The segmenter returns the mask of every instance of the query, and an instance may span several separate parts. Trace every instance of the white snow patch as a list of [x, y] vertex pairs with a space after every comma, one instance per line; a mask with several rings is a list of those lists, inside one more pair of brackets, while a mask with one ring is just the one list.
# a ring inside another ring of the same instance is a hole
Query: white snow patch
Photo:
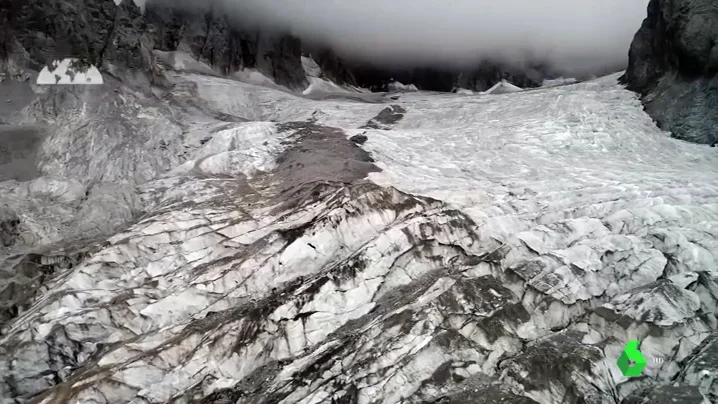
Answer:
[[168, 174], [175, 175], [179, 173], [188, 173], [194, 170], [214, 175], [223, 174], [235, 176], [241, 174], [251, 177], [257, 172], [271, 170], [275, 165], [275, 158], [282, 150], [281, 142], [283, 137], [279, 135], [275, 124], [264, 122], [251, 122], [238, 124], [231, 128], [221, 131], [214, 135], [195, 156], [193, 160], [188, 161]]
[[337, 85], [337, 84], [331, 81], [317, 77], [308, 77], [309, 85], [302, 93], [304, 95], [323, 94], [344, 93], [348, 93], [352, 92], [346, 87]]
[[392, 81], [388, 86], [389, 91], [394, 92], [414, 92], [418, 91], [418, 89], [414, 84], [410, 84], [406, 85], [398, 81]]
[[322, 73], [321, 67], [310, 57], [305, 56], [301, 56], [301, 61], [304, 71], [308, 78], [310, 77], [319, 78], [321, 77]]
[[153, 50], [153, 53], [157, 59], [174, 70], [178, 71], [193, 72], [204, 74], [214, 75], [218, 74], [212, 69], [212, 67], [198, 60], [186, 52], [178, 51], [169, 51]]
[[255, 69], [245, 68], [234, 73], [233, 78], [245, 83], [278, 89], [281, 89], [285, 91], [290, 91], [284, 87], [277, 84], [271, 78], [266, 76], [262, 73]]
[[[136, 5], [144, 12], [145, 8], [146, 0], [133, 0]], [[114, 0], [115, 4], [119, 6], [123, 0]]]
[[512, 93], [524, 91], [523, 89], [519, 87], [512, 84], [505, 80], [501, 80], [501, 81], [482, 93], [483, 94], [499, 94]]

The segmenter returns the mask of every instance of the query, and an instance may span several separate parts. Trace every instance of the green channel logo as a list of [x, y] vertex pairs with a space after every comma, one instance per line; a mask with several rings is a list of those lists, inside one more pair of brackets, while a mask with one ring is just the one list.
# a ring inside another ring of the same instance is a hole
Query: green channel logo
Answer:
[[643, 355], [638, 348], [639, 344], [639, 340], [632, 340], [627, 343], [616, 364], [624, 376], [629, 377], [635, 377], [641, 375], [647, 363], [647, 362]]

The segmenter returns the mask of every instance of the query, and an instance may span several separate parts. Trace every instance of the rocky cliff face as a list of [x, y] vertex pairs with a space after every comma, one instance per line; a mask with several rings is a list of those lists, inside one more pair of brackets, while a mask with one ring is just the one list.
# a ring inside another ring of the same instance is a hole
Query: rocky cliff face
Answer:
[[242, 29], [218, 9], [210, 8], [201, 13], [194, 13], [172, 8], [162, 4], [149, 3], [146, 18], [156, 32], [155, 48], [164, 51], [185, 51], [216, 69], [219, 73], [227, 75], [244, 68], [255, 68], [274, 80], [278, 84], [296, 90], [303, 90], [308, 84], [301, 62], [301, 41], [297, 38], [277, 32], [268, 32]]
[[362, 62], [343, 60], [328, 48], [308, 46], [293, 36], [281, 33], [241, 28], [241, 24], [229, 19], [221, 9], [210, 6], [188, 10], [173, 8], [171, 1], [149, 1], [144, 14], [132, 0], [126, 0], [116, 6], [113, 0], [60, 0], [17, 2], [2, 0], [8, 3], [0, 15], [3, 25], [0, 35], [5, 60], [13, 66], [24, 66], [39, 70], [45, 63], [69, 57], [83, 58], [118, 77], [154, 81], [160, 80], [153, 51], [184, 52], [209, 65], [219, 74], [227, 75], [244, 68], [255, 68], [278, 84], [294, 90], [303, 90], [308, 84], [301, 62], [302, 53], [311, 54], [321, 67], [325, 77], [338, 83], [370, 88], [376, 91], [388, 91], [387, 85], [392, 79], [407, 84], [414, 84], [421, 90], [451, 91], [459, 87], [483, 92], [504, 78], [521, 87], [536, 87], [551, 74], [543, 67], [511, 66], [500, 63], [484, 62], [473, 68], [463, 70], [438, 67], [389, 68], [369, 66]]
[[661, 128], [672, 132], [675, 137], [693, 142], [712, 144], [718, 142], [718, 66], [718, 7], [713, 0], [651, 0], [648, 9], [648, 15], [635, 37], [629, 52], [629, 66], [623, 79], [629, 89], [639, 92], [642, 96], [646, 110], [656, 121]]
[[29, 67], [38, 70], [51, 61], [70, 57], [81, 58], [119, 77], [157, 79], [153, 50], [172, 51], [185, 51], [211, 66], [219, 73], [228, 75], [242, 68], [256, 68], [279, 84], [294, 89], [304, 89], [308, 84], [301, 65], [301, 45], [298, 39], [279, 33], [244, 31], [232, 24], [224, 14], [212, 7], [196, 14], [176, 9], [167, 4], [150, 2], [145, 13], [131, 0], [124, 0], [117, 6], [113, 0], [32, 0], [27, 2], [9, 2], [3, 15], [3, 41], [6, 65]]

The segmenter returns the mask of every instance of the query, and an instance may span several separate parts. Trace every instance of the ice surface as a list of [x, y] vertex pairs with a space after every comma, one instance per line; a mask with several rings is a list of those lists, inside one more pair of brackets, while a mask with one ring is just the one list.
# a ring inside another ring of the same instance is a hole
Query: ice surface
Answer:
[[[617, 403], [650, 383], [678, 382], [669, 393], [715, 400], [716, 382], [704, 373], [712, 369], [718, 299], [718, 154], [713, 148], [677, 141], [655, 127], [634, 95], [617, 84], [617, 75], [588, 82], [491, 96], [417, 92], [383, 95], [374, 103], [345, 98], [312, 99], [253, 84], [195, 73], [173, 72], [169, 100], [193, 99], [193, 115], [168, 102], [155, 109], [123, 107], [123, 120], [137, 123], [137, 132], [119, 132], [111, 145], [132, 145], [131, 139], [144, 139], [153, 147], [117, 150], [102, 142], [103, 126], [86, 133], [73, 129], [96, 117], [85, 103], [68, 107], [76, 118], [58, 121], [66, 129], [51, 133], [40, 166], [59, 168], [33, 181], [0, 183], [3, 203], [16, 215], [2, 225], [55, 242], [76, 226], [58, 219], [85, 212], [90, 224], [99, 222], [98, 210], [113, 203], [129, 206], [131, 223], [102, 242], [87, 241], [82, 251], [54, 249], [49, 253], [7, 255], [0, 285], [14, 292], [34, 282], [42, 284], [15, 313], [4, 314], [0, 342], [0, 396], [84, 402], [174, 402], [216, 401], [270, 403], [420, 403], [424, 402]], [[626, 340], [641, 339], [641, 349], [653, 359], [643, 386], [623, 377], [614, 364]], [[107, 179], [106, 189], [84, 195], [97, 177]], [[168, 145], [158, 142], [168, 132], [183, 141]], [[365, 181], [344, 175], [353, 171], [370, 173]], [[67, 144], [75, 145], [75, 156], [60, 153]], [[38, 264], [49, 275], [31, 278]]]
[[562, 78], [552, 79], [545, 79], [542, 83], [542, 87], [552, 87], [577, 83], [577, 80], [574, 78], [566, 78], [560, 77]]

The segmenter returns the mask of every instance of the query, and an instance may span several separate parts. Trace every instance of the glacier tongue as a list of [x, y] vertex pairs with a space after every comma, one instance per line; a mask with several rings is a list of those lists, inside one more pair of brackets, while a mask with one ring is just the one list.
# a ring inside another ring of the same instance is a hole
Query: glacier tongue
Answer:
[[[44, 94], [28, 108], [19, 123], [44, 122], [52, 127], [38, 152], [38, 178], [2, 182], [0, 232], [4, 245], [0, 275], [0, 398], [25, 402], [162, 403], [166, 402], [317, 403], [636, 403], [648, 400], [718, 401], [717, 323], [718, 283], [718, 154], [709, 147], [680, 142], [657, 130], [634, 96], [616, 84], [616, 76], [573, 85], [508, 94], [468, 96], [415, 92], [378, 102], [341, 99], [307, 99], [273, 89], [200, 74], [167, 73], [176, 86], [158, 98], [120, 86], [109, 95], [87, 91]], [[641, 378], [626, 379], [614, 365], [626, 341], [638, 338], [649, 363]]]

